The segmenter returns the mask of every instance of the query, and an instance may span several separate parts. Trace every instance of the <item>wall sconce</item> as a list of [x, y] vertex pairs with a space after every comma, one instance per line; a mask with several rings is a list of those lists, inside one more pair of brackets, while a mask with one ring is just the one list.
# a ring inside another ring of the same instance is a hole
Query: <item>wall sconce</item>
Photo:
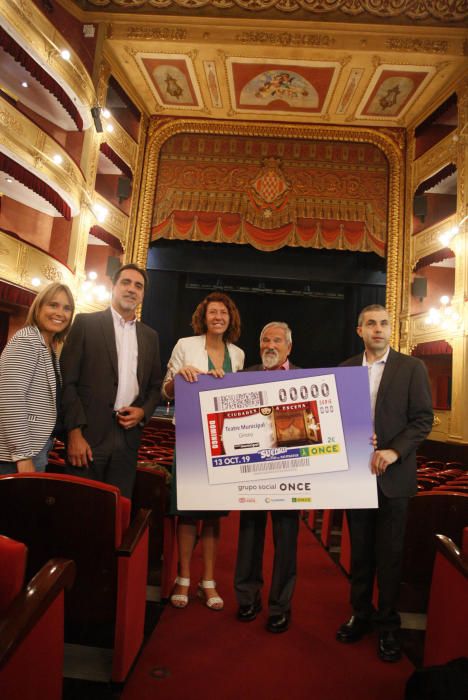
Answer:
[[462, 319], [456, 310], [451, 305], [451, 300], [447, 295], [443, 295], [440, 299], [440, 305], [439, 309], [432, 307], [429, 310], [425, 323], [430, 326], [437, 326], [444, 330], [455, 331], [459, 326]]
[[446, 232], [439, 236], [439, 240], [444, 246], [448, 246], [453, 237], [459, 233], [461, 227], [468, 218], [468, 215], [466, 215], [459, 224], [454, 226]]
[[87, 279], [82, 284], [78, 294], [79, 302], [88, 304], [103, 303], [109, 301], [111, 295], [104, 285], [98, 282], [98, 276], [96, 272], [90, 271], [87, 275]]
[[100, 204], [93, 204], [92, 209], [93, 213], [99, 223], [103, 223], [106, 219], [108, 214], [108, 209]]

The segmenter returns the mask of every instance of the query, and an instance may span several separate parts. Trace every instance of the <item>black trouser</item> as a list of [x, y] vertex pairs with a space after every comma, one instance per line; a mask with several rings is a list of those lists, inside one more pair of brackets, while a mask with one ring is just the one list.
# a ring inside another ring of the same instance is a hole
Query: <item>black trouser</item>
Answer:
[[[271, 511], [274, 545], [275, 549], [272, 578], [268, 602], [270, 615], [281, 614], [289, 611], [296, 580], [296, 562], [298, 527], [299, 523], [298, 511]], [[234, 582], [238, 605], [250, 605], [259, 597], [263, 584], [263, 557], [265, 533], [268, 511], [242, 511], [240, 517], [240, 524], [237, 559]]]
[[[373, 619], [379, 629], [397, 629], [400, 625], [400, 619], [396, 608], [399, 594], [407, 513], [409, 498], [389, 498], [385, 496], [379, 486], [378, 491], [379, 508], [375, 509], [357, 509], [347, 511], [351, 542], [351, 604], [355, 616], [364, 619]], [[372, 602], [374, 578], [377, 574], [378, 596], [378, 608], [375, 612]]]
[[126, 431], [115, 421], [110, 431], [99, 445], [92, 447], [93, 459], [88, 468], [81, 468], [67, 465], [66, 470], [69, 474], [103, 482], [117, 486], [120, 490], [122, 495], [128, 498], [132, 497], [133, 490], [136, 473], [136, 469], [138, 448], [129, 446], [126, 437]]

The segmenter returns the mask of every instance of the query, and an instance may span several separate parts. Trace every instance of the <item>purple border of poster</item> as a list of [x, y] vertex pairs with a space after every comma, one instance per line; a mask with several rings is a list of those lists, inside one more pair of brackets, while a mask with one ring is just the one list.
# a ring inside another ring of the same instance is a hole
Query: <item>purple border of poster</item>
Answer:
[[199, 398], [199, 391], [264, 383], [277, 379], [276, 372], [244, 372], [226, 375], [222, 380], [205, 375], [200, 376], [198, 382], [191, 384], [176, 376], [175, 382], [176, 404], [177, 504], [180, 510], [255, 510], [333, 508], [377, 508], [376, 478], [370, 470], [372, 424], [370, 412], [368, 370], [364, 367], [339, 367], [314, 369], [281, 371], [281, 379], [307, 378], [325, 374], [334, 374], [337, 388], [348, 459], [348, 470], [283, 478], [261, 479], [243, 484], [236, 483], [209, 485]]

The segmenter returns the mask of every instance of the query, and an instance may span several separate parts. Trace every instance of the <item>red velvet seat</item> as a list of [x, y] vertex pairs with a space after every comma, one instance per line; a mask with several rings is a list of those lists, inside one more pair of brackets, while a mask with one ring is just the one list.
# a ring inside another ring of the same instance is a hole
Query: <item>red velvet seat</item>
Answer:
[[446, 469], [458, 469], [464, 471], [468, 469], [467, 465], [462, 462], [456, 461], [450, 461], [445, 463], [447, 464], [445, 465]]
[[[468, 553], [464, 553], [459, 550], [450, 538], [443, 535], [436, 535], [437, 550], [432, 579], [428, 611], [425, 642], [424, 661], [425, 666], [442, 664], [459, 657], [468, 655]], [[468, 528], [465, 528], [465, 535], [468, 539]]]
[[417, 484], [422, 486], [426, 490], [430, 490], [435, 487], [440, 485], [440, 483], [437, 479], [424, 476], [419, 476], [418, 474], [417, 480]]
[[64, 641], [64, 588], [71, 588], [75, 575], [75, 565], [71, 560], [55, 559], [48, 561], [24, 588], [27, 553], [26, 545], [0, 535], [0, 697], [4, 700], [59, 700], [62, 696]]
[[165, 474], [156, 468], [138, 466], [132, 502], [134, 508], [148, 508], [152, 510], [149, 540], [149, 583], [154, 583], [155, 573], [162, 563], [161, 578], [161, 598], [168, 598], [173, 585], [175, 574], [175, 518], [167, 515], [168, 508], [169, 492], [167, 487]]
[[63, 475], [30, 473], [0, 477], [0, 531], [26, 544], [29, 550], [28, 571], [36, 571], [51, 557], [63, 557], [73, 559], [77, 567], [76, 583], [66, 601], [65, 616], [65, 638], [67, 642], [113, 650], [111, 680], [119, 682], [124, 680], [142, 644], [146, 603], [149, 511], [140, 510], [130, 525], [130, 501], [122, 497], [116, 487], [85, 479]]
[[443, 484], [439, 485], [436, 490], [439, 491], [447, 491], [464, 493], [468, 493], [468, 483], [457, 483], [453, 481]]
[[444, 469], [446, 465], [446, 463], [442, 461], [438, 460], [430, 460], [425, 462], [426, 467], [429, 468], [433, 468], [438, 470], [440, 469]]
[[410, 500], [404, 550], [399, 606], [399, 611], [426, 612], [433, 566], [435, 557], [435, 534], [442, 532], [446, 533], [457, 545], [461, 545], [461, 536], [463, 528], [468, 521], [468, 494], [445, 490], [440, 488], [436, 490], [420, 492]]

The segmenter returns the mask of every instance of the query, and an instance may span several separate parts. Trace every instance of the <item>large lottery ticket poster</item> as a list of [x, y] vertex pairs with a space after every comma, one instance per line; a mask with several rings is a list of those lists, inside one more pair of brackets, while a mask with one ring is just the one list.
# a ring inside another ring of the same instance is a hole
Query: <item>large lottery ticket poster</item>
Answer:
[[376, 481], [370, 470], [372, 424], [370, 416], [369, 386], [367, 367], [349, 367], [306, 370], [247, 372], [226, 375], [222, 380], [203, 375], [193, 385], [176, 376], [176, 439], [178, 508], [188, 510], [346, 508], [377, 507]]

